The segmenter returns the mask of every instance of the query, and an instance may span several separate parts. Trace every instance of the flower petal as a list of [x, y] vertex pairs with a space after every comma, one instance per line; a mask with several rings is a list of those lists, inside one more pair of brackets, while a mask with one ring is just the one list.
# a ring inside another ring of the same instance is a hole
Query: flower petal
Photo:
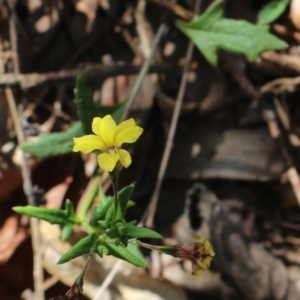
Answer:
[[85, 135], [85, 136], [78, 138], [73, 138], [74, 142], [74, 144], [73, 151], [76, 152], [80, 151], [86, 154], [87, 154], [93, 151], [94, 150], [99, 150], [103, 151], [103, 149], [106, 149], [104, 144], [97, 136], [93, 135]]
[[197, 276], [199, 276], [203, 274], [206, 270], [207, 269], [200, 268], [202, 267], [197, 264], [192, 264], [192, 275]]
[[99, 155], [98, 156], [97, 160], [100, 167], [101, 168], [110, 172], [115, 168], [116, 162], [112, 156], [107, 153], [103, 153]]
[[93, 133], [97, 135], [98, 136], [100, 136], [100, 125], [102, 121], [102, 118], [96, 117], [94, 119], [93, 117], [92, 125], [92, 129]]
[[132, 161], [129, 152], [123, 149], [120, 149], [119, 152], [119, 159], [122, 165], [126, 168], [130, 165]]
[[100, 129], [100, 135], [107, 148], [112, 147], [114, 142], [116, 129], [116, 124], [115, 122], [109, 114], [102, 119]]
[[123, 130], [127, 128], [132, 126], [136, 126], [135, 120], [132, 118], [127, 120], [126, 120], [120, 123], [117, 127], [116, 131], [116, 135]]
[[120, 148], [123, 143], [134, 143], [139, 137], [142, 134], [143, 130], [141, 127], [137, 126], [130, 126], [119, 132], [116, 136], [114, 144], [115, 147]]

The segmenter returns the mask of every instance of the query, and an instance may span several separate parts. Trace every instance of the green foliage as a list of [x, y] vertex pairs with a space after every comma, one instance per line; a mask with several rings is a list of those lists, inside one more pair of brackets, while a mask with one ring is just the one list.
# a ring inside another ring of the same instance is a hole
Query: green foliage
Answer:
[[77, 79], [76, 83], [75, 98], [75, 102], [77, 107], [78, 115], [82, 125], [83, 130], [85, 134], [91, 134], [92, 132], [91, 127], [92, 121], [94, 117], [103, 117], [106, 115], [110, 114], [117, 123], [121, 121], [122, 115], [128, 101], [123, 101], [123, 102], [114, 106], [108, 106], [98, 105], [94, 102], [93, 98], [93, 94], [87, 85], [86, 81], [80, 75]]
[[91, 125], [94, 117], [102, 117], [108, 114], [111, 114], [115, 121], [119, 122], [127, 103], [126, 100], [121, 103], [114, 106], [108, 106], [98, 105], [94, 103], [91, 90], [88, 87], [85, 81], [82, 77], [77, 77], [76, 90], [75, 94], [76, 98], [75, 102], [77, 107], [79, 118], [81, 122], [76, 122], [71, 128], [64, 132], [53, 133], [41, 135], [38, 140], [26, 142], [19, 146], [22, 150], [40, 159], [44, 159], [49, 157], [71, 153], [74, 144], [73, 141], [73, 137], [77, 137], [86, 134], [91, 133]]
[[123, 220], [126, 211], [130, 196], [133, 190], [135, 185], [134, 184], [128, 185], [130, 186], [125, 187], [118, 192], [119, 205], [118, 206], [116, 212], [116, 220]]
[[55, 133], [45, 134], [41, 135], [38, 140], [26, 142], [18, 146], [24, 151], [27, 152], [36, 157], [40, 159], [44, 159], [49, 157], [71, 153], [74, 144], [73, 141], [73, 137], [83, 135], [83, 133], [80, 122], [76, 122], [67, 131]]
[[146, 238], [159, 239], [163, 239], [163, 237], [161, 235], [154, 231], [150, 229], [142, 227], [135, 226], [135, 224], [129, 223], [124, 226], [120, 228], [122, 235], [123, 236], [129, 239], [134, 238]]
[[82, 255], [90, 253], [96, 245], [99, 239], [99, 236], [95, 233], [93, 233], [88, 236], [84, 238], [83, 238], [77, 243], [61, 257], [57, 264], [62, 264]]
[[63, 226], [62, 235], [62, 239], [65, 240], [70, 236], [71, 231], [74, 224], [80, 224], [80, 220], [76, 216], [74, 212], [74, 208], [72, 202], [69, 200], [66, 201], [66, 206], [65, 210], [60, 209], [56, 208], [43, 208], [29, 205], [24, 207], [18, 206], [20, 207], [14, 207], [13, 210], [21, 214], [22, 214], [44, 220], [52, 224], [58, 224]]
[[104, 243], [98, 248], [97, 246], [96, 251], [102, 258], [103, 253], [107, 255], [112, 255], [118, 258], [126, 261], [138, 267], [144, 268], [148, 267], [147, 266], [145, 262], [144, 259], [139, 256], [136, 255], [134, 251], [132, 251], [132, 249], [128, 247], [126, 247], [120, 244], [119, 246], [112, 244]]
[[274, 0], [265, 4], [258, 14], [258, 24], [267, 24], [271, 23], [277, 19], [280, 15], [282, 15], [290, 1], [291, 0]]
[[224, 18], [223, 0], [217, 0], [200, 16], [195, 18], [190, 22], [176, 21], [177, 27], [190, 38], [211, 64], [216, 65], [218, 60], [218, 50], [222, 49], [230, 52], [243, 54], [255, 60], [259, 58], [260, 53], [264, 51], [282, 49], [287, 47], [286, 43], [268, 32], [268, 27], [260, 25], [255, 25], [243, 20], [236, 20]]

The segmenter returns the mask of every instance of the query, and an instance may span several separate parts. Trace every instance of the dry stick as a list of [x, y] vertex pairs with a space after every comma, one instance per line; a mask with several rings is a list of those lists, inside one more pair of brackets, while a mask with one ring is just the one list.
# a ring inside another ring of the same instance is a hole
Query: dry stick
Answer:
[[[190, 41], [188, 47], [186, 55], [186, 60], [178, 94], [176, 101], [175, 108], [173, 114], [165, 148], [164, 150], [163, 157], [161, 162], [157, 179], [153, 194], [152, 195], [150, 203], [144, 216], [143, 215], [142, 223], [146, 216], [146, 221], [145, 223], [146, 227], [153, 227], [153, 221], [156, 209], [161, 188], [164, 177], [169, 159], [171, 151], [173, 145], [173, 141], [183, 100], [184, 95], [186, 87], [188, 80], [188, 75], [190, 60], [191, 62], [194, 46], [193, 41]], [[200, 3], [201, 0], [197, 0], [195, 4], [195, 11], [197, 14], [199, 13]]]
[[[44, 279], [43, 272], [41, 245], [41, 239], [39, 229], [39, 224], [38, 220], [34, 218], [30, 218], [30, 224], [32, 236], [33, 260], [33, 269], [34, 291], [34, 298], [40, 300], [44, 299], [44, 294], [43, 283]], [[18, 52], [17, 45], [17, 33], [15, 25], [16, 23], [16, 19], [13, 0], [7, 0], [10, 10], [9, 29], [10, 39], [13, 55], [13, 60], [14, 72], [17, 76], [20, 73]], [[28, 201], [29, 205], [35, 205], [35, 197], [32, 184], [30, 171], [24, 151], [21, 151], [21, 169], [23, 180], [23, 189]], [[7, 98], [15, 129], [18, 141], [19, 144], [25, 141], [23, 131], [12, 90], [8, 87], [5, 87], [5, 93]]]
[[[299, 205], [300, 205], [300, 179], [297, 170], [294, 165], [289, 166], [289, 168], [287, 171], [287, 175], [290, 183], [292, 187]], [[277, 114], [285, 130], [289, 131], [290, 129], [290, 124], [289, 119], [287, 114], [281, 105], [281, 104], [277, 98], [274, 98], [273, 101], [274, 104], [277, 112]], [[291, 144], [293, 145], [293, 141], [292, 140], [291, 135], [289, 135], [289, 139]], [[292, 163], [292, 158], [290, 160]]]
[[123, 261], [119, 259], [114, 265], [110, 272], [108, 274], [105, 279], [102, 283], [100, 287], [97, 291], [96, 295], [94, 296], [92, 300], [100, 300], [103, 295], [103, 294], [106, 290], [116, 275], [121, 266], [123, 262]]
[[[30, 223], [32, 235], [33, 259], [33, 269], [34, 289], [35, 299], [39, 300], [44, 299], [43, 278], [43, 269], [41, 256], [42, 254], [41, 249], [41, 241], [39, 229], [39, 221], [35, 218], [30, 218]], [[26, 196], [27, 200], [30, 205], [35, 205], [34, 201], [35, 197], [33, 191], [33, 187], [31, 179], [31, 175], [30, 171], [25, 154], [21, 149], [21, 169], [23, 180], [23, 189]], [[21, 125], [19, 116], [18, 115], [14, 97], [11, 88], [7, 87], [5, 91], [8, 102], [14, 125], [19, 145], [24, 141], [24, 136]]]
[[179, 5], [173, 2], [165, 0], [149, 0], [147, 1], [155, 4], [171, 12], [185, 21], [190, 21], [197, 13], [196, 14], [190, 11], [185, 9]]
[[167, 27], [165, 24], [161, 24], [156, 35], [149, 55], [146, 59], [140, 71], [132, 89], [128, 97], [128, 103], [125, 110], [124, 111], [122, 117], [123, 120], [127, 117], [133, 102], [141, 86], [144, 79], [147, 74], [150, 67], [151, 62], [153, 58], [157, 47], [161, 38]]
[[263, 112], [263, 117], [266, 122], [267, 122], [270, 134], [272, 137], [277, 143], [284, 159], [288, 167], [287, 174], [290, 183], [292, 187], [299, 205], [300, 205], [300, 180], [299, 175], [294, 165], [293, 159], [289, 152], [288, 146], [286, 144], [283, 136], [281, 132], [280, 128], [276, 119], [276, 112], [270, 109], [264, 109]]
[[[79, 69], [67, 70], [56, 72], [52, 72], [40, 74], [41, 73], [21, 74], [17, 74], [11, 73], [1, 74], [0, 81], [0, 86], [21, 86], [23, 89], [35, 87], [44, 84], [53, 84], [63, 82], [73, 82], [79, 74], [87, 78], [105, 78], [114, 76], [123, 75], [128, 75], [140, 73], [141, 65], [125, 64], [117, 64], [112, 66], [94, 65]], [[175, 69], [171, 65], [165, 64], [155, 65], [149, 67], [149, 73], [163, 72], [171, 69], [171, 68]]]

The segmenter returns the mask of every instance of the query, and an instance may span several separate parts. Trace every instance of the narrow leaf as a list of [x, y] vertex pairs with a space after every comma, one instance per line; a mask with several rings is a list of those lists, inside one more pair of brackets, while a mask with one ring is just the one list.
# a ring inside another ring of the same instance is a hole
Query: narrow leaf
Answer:
[[[112, 207], [112, 213], [113, 211], [113, 198], [110, 197], [110, 199], [107, 197], [109, 199], [103, 207], [102, 206], [94, 207], [92, 210], [92, 214], [90, 222], [91, 226], [95, 226], [97, 227], [99, 221], [105, 220], [105, 217], [109, 209]], [[109, 220], [110, 222], [110, 219]]]
[[124, 226], [124, 235], [128, 238], [148, 238], [159, 239], [163, 239], [163, 237], [158, 233], [150, 229], [142, 227], [134, 226]]
[[119, 203], [118, 208], [116, 214], [116, 220], [123, 220], [126, 211], [130, 196], [134, 188], [134, 184], [128, 185], [130, 186], [125, 187], [118, 192]]
[[72, 231], [73, 225], [75, 225], [71, 223], [67, 223], [62, 229], [61, 233], [61, 237], [62, 241], [66, 241], [70, 235]]
[[258, 18], [258, 23], [261, 24], [267, 24], [271, 23], [276, 20], [279, 16], [283, 14], [286, 9], [287, 5], [289, 4], [290, 0], [274, 0], [265, 4], [261, 10], [259, 11]]
[[121, 245], [115, 246], [117, 245], [108, 244], [104, 243], [106, 244], [103, 244], [104, 253], [107, 255], [112, 255], [116, 257], [126, 261], [138, 267], [145, 268], [147, 267], [145, 261], [135, 255], [127, 248], [120, 244]]
[[64, 225], [68, 223], [69, 223], [65, 211], [62, 210], [57, 208], [43, 208], [32, 206], [23, 206], [25, 207], [18, 206], [20, 207], [14, 207], [13, 210], [21, 214], [27, 215], [28, 216], [33, 217], [47, 221], [52, 224], [57, 224]]
[[121, 121], [121, 117], [127, 103], [127, 100], [119, 104], [112, 106], [105, 106], [96, 104], [93, 99], [93, 94], [83, 77], [79, 76], [76, 82], [76, 88], [75, 93], [76, 99], [75, 101], [77, 108], [79, 118], [82, 124], [82, 127], [85, 134], [91, 134], [92, 132], [91, 127], [92, 121], [94, 117], [103, 117], [108, 114], [112, 115], [113, 118], [117, 123]]
[[82, 239], [77, 243], [61, 257], [57, 263], [58, 264], [62, 264], [82, 255], [86, 254], [91, 252], [92, 249], [97, 242], [99, 237], [96, 233], [93, 233], [88, 236]]
[[27, 152], [36, 157], [40, 159], [44, 159], [49, 157], [71, 153], [74, 144], [73, 141], [73, 137], [78, 136], [82, 136], [83, 133], [80, 122], [75, 122], [71, 128], [63, 132], [54, 133], [46, 134], [41, 135], [38, 140], [26, 142], [18, 146], [24, 151]]
[[228, 19], [223, 17], [224, 12], [223, 7], [224, 0], [217, 0], [205, 11], [203, 15], [196, 17], [190, 22], [186, 23], [178, 20], [176, 22], [176, 26], [193, 41], [196, 46], [211, 64], [216, 65], [218, 60], [218, 51], [222, 49], [230, 52], [243, 54], [255, 60], [258, 59], [261, 53], [268, 50], [277, 50], [286, 48], [287, 44], [275, 36], [268, 32], [268, 27], [261, 25], [255, 25], [243, 20], [238, 20]]

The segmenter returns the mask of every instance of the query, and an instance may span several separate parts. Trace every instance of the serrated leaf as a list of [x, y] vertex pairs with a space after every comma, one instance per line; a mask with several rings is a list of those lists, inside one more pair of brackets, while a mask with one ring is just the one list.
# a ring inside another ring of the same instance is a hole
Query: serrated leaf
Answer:
[[177, 20], [175, 25], [192, 40], [197, 47], [211, 64], [216, 65], [218, 60], [218, 51], [222, 49], [230, 52], [243, 54], [255, 60], [258, 59], [261, 53], [268, 50], [277, 50], [286, 48], [287, 44], [275, 36], [268, 32], [268, 27], [263, 25], [255, 25], [243, 20], [238, 20], [228, 19], [223, 17], [223, 0], [217, 0], [205, 11], [203, 15], [196, 17], [190, 22], [187, 23]]
[[116, 257], [126, 261], [138, 267], [144, 268], [148, 267], [147, 266], [144, 260], [134, 254], [127, 248], [120, 244], [121, 245], [115, 246], [117, 245], [108, 244], [104, 243], [103, 246], [104, 253], [107, 255], [112, 255]]
[[93, 233], [88, 236], [84, 238], [83, 238], [77, 243], [61, 257], [57, 263], [58, 264], [62, 264], [82, 255], [86, 254], [91, 252], [92, 248], [94, 247], [97, 242], [99, 238], [97, 234]]
[[22, 214], [44, 220], [52, 224], [57, 224], [64, 225], [68, 223], [69, 223], [68, 218], [66, 214], [63, 210], [56, 208], [42, 208], [28, 205], [23, 207], [19, 206], [20, 207], [14, 207], [13, 210], [21, 214]]
[[119, 104], [112, 106], [105, 106], [96, 104], [93, 99], [93, 94], [83, 77], [79, 76], [77, 79], [76, 84], [75, 96], [76, 100], [75, 101], [77, 108], [79, 118], [82, 124], [82, 127], [85, 134], [92, 134], [91, 125], [94, 117], [103, 117], [108, 114], [112, 115], [113, 118], [117, 123], [121, 121], [122, 115], [128, 101], [126, 100]]
[[74, 144], [73, 141], [73, 137], [83, 135], [83, 133], [80, 122], [77, 122], [72, 125], [72, 127], [67, 130], [63, 132], [54, 133], [46, 134], [41, 135], [38, 140], [26, 142], [18, 146], [22, 149], [22, 150], [40, 159], [44, 159], [49, 157], [71, 153]]
[[130, 186], [125, 187], [118, 192], [119, 203], [116, 214], [116, 220], [123, 220], [128, 204], [130, 196], [133, 190], [135, 185], [134, 184], [128, 185]]
[[122, 229], [122, 231], [127, 238], [148, 238], [159, 239], [163, 239], [163, 237], [158, 233], [150, 229], [142, 227], [135, 226], [130, 224], [127, 224], [127, 226], [125, 225]]
[[70, 235], [72, 231], [73, 225], [72, 223], [68, 223], [62, 228], [61, 235], [61, 239], [62, 241], [66, 241]]
[[258, 17], [258, 23], [261, 24], [267, 24], [271, 23], [277, 19], [280, 15], [282, 15], [290, 1], [291, 0], [274, 0], [265, 4], [259, 12]]

